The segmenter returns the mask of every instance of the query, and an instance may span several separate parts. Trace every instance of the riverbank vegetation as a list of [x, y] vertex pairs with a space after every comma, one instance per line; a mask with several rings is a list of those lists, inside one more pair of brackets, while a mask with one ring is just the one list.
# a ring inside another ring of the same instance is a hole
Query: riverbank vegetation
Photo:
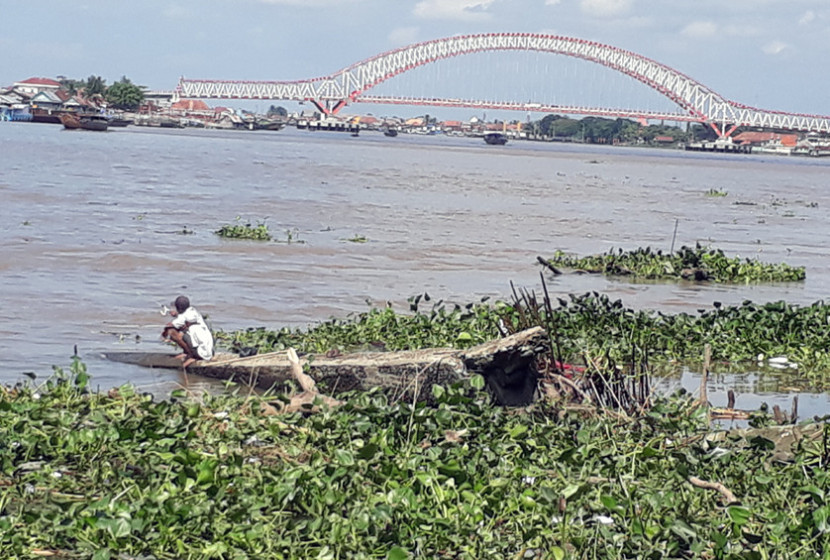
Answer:
[[755, 259], [742, 259], [738, 257], [727, 257], [722, 250], [698, 246], [693, 248], [684, 246], [675, 253], [665, 253], [647, 248], [639, 248], [633, 251], [616, 250], [612, 249], [605, 253], [584, 257], [575, 257], [558, 250], [547, 262], [552, 267], [560, 266], [590, 273], [600, 273], [611, 276], [628, 276], [639, 279], [687, 279], [729, 283], [789, 282], [805, 280], [806, 275], [804, 268], [790, 266], [785, 263], [775, 264], [763, 263]]
[[672, 145], [681, 142], [693, 142], [716, 139], [717, 135], [710, 127], [696, 124], [684, 128], [665, 124], [652, 124], [643, 126], [635, 120], [622, 118], [611, 119], [600, 117], [586, 117], [578, 119], [556, 114], [549, 114], [539, 120], [527, 124], [522, 128], [532, 135], [556, 141], [604, 144], [635, 144], [639, 143]]
[[58, 80], [69, 95], [74, 96], [79, 94], [89, 99], [105, 100], [111, 108], [129, 111], [136, 111], [144, 100], [145, 87], [132, 83], [130, 79], [124, 76], [118, 81], [108, 86], [105, 79], [100, 76], [91, 75], [85, 80], [80, 80], [62, 77]]
[[708, 426], [691, 402], [681, 397], [656, 401], [646, 414], [635, 417], [584, 415], [543, 403], [521, 413], [491, 406], [477, 381], [435, 391], [436, 404], [389, 403], [381, 393], [352, 394], [341, 407], [312, 414], [273, 415], [265, 397], [224, 395], [187, 398], [181, 391], [160, 402], [125, 387], [104, 394], [87, 392], [85, 367], [78, 361], [42, 386], [0, 390], [0, 555], [6, 557], [202, 559], [413, 558], [818, 558], [825, 553], [830, 529], [828, 432], [801, 441], [783, 462], [773, 459], [773, 442], [760, 436], [707, 439]]

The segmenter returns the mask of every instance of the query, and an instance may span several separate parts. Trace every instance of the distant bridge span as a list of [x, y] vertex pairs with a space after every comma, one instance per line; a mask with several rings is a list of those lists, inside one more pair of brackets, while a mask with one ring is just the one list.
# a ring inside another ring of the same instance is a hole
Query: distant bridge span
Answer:
[[[233, 99], [260, 99], [306, 101], [313, 103], [325, 114], [335, 114], [349, 102], [362, 102], [471, 107], [487, 107], [522, 110], [688, 121], [709, 124], [720, 136], [728, 137], [740, 126], [823, 133], [830, 133], [830, 116], [789, 113], [759, 109], [728, 100], [702, 84], [667, 66], [635, 53], [600, 43], [567, 37], [525, 33], [490, 33], [450, 37], [419, 43], [381, 54], [345, 68], [329, 76], [297, 81], [228, 81], [181, 79], [178, 88], [179, 94], [186, 97]], [[531, 103], [496, 103], [470, 100], [378, 97], [364, 95], [372, 87], [414, 68], [452, 57], [480, 52], [505, 51], [537, 51], [569, 56], [600, 64], [638, 80], [668, 98], [680, 107], [681, 113], [653, 113], [632, 110], [554, 106]]]

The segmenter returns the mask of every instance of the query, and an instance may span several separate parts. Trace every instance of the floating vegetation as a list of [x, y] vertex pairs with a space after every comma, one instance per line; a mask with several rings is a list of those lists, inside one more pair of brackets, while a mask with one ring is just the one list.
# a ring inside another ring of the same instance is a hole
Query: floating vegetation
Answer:
[[579, 258], [557, 250], [548, 261], [551, 266], [559, 266], [592, 273], [600, 273], [611, 276], [629, 276], [642, 279], [685, 279], [729, 283], [786, 282], [803, 281], [806, 275], [804, 267], [795, 267], [785, 264], [767, 264], [754, 259], [728, 258], [722, 250], [703, 247], [699, 244], [694, 248], [684, 246], [675, 253], [664, 253], [660, 250], [654, 251], [649, 247], [629, 252], [611, 249], [607, 253]]
[[[240, 331], [216, 333], [217, 339], [231, 347], [254, 347], [261, 353], [282, 350], [292, 347], [302, 353], [323, 353], [333, 350], [347, 352], [374, 347], [392, 351], [439, 347], [467, 348], [494, 338], [498, 336], [497, 324], [499, 316], [495, 309], [481, 303], [448, 309], [441, 301], [435, 302], [429, 312], [419, 312], [419, 301], [429, 301], [429, 294], [423, 294], [410, 299], [410, 307], [416, 313], [409, 315], [398, 314], [391, 307], [372, 308], [366, 312], [350, 316], [343, 319], [334, 318], [307, 330], [284, 328], [276, 331], [263, 328], [250, 328]], [[499, 309], [506, 304], [498, 304]]]
[[364, 243], [368, 242], [368, 238], [362, 235], [355, 235], [352, 237], [344, 240], [346, 241], [354, 243]]
[[256, 240], [269, 241], [272, 237], [265, 223], [260, 221], [255, 227], [250, 222], [243, 224], [240, 217], [236, 217], [236, 224], [225, 225], [214, 232], [223, 238]]
[[60, 372], [41, 387], [0, 388], [0, 555], [5, 558], [230, 558], [359, 558], [363, 559], [472, 558], [778, 558], [793, 550], [796, 558], [821, 558], [826, 550], [830, 504], [827, 500], [830, 428], [822, 425], [791, 447], [785, 460], [776, 459], [777, 440], [768, 431], [711, 439], [705, 419], [684, 397], [657, 401], [647, 414], [622, 421], [613, 416], [587, 416], [540, 405], [521, 415], [493, 407], [476, 382], [435, 390], [436, 405], [389, 404], [380, 393], [352, 394], [344, 406], [314, 414], [274, 415], [265, 398], [205, 395], [198, 401], [178, 391], [162, 402], [126, 386], [104, 394], [88, 392], [84, 365], [75, 360], [68, 376]]
[[466, 348], [500, 336], [500, 327], [506, 326], [512, 332], [538, 325], [546, 329], [553, 341], [557, 359], [573, 363], [586, 363], [592, 357], [624, 364], [646, 363], [656, 366], [675, 361], [699, 361], [706, 343], [712, 346], [712, 359], [721, 362], [757, 362], [758, 357], [786, 356], [818, 388], [830, 388], [830, 305], [820, 301], [805, 307], [777, 301], [758, 305], [748, 300], [737, 306], [724, 306], [716, 302], [712, 308], [699, 310], [697, 314], [670, 314], [626, 308], [620, 300], [611, 300], [607, 295], [590, 292], [531, 304], [517, 295], [513, 303], [497, 302], [492, 306], [484, 302], [448, 308], [442, 301], [434, 302], [429, 310], [421, 309], [429, 296], [411, 298], [411, 314], [398, 314], [391, 308], [376, 308], [342, 319], [332, 319], [305, 330], [284, 328], [276, 331], [260, 328], [216, 333], [225, 346], [257, 348], [260, 353], [295, 347], [299, 352], [322, 353], [332, 350], [347, 352], [372, 348], [404, 350], [434, 347]]
[[711, 197], [726, 197], [728, 194], [728, 192], [724, 190], [719, 190], [714, 188], [710, 188], [709, 190], [705, 192], [705, 195]]

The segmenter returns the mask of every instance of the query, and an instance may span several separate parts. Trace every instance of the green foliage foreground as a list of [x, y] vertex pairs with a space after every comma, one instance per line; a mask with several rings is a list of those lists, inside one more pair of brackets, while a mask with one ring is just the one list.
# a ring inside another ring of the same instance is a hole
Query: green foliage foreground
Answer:
[[559, 250], [548, 261], [551, 265], [583, 270], [587, 272], [600, 273], [612, 276], [631, 276], [642, 279], [682, 279], [705, 280], [724, 283], [747, 283], [801, 281], [805, 280], [805, 269], [801, 267], [793, 267], [785, 263], [777, 264], [770, 264], [751, 259], [729, 258], [719, 249], [711, 249], [698, 245], [693, 248], [684, 246], [675, 253], [664, 254], [660, 251], [653, 251], [649, 248], [640, 248], [633, 251], [610, 250], [606, 253], [585, 257], [572, 257]]
[[[60, 375], [41, 388], [0, 389], [0, 558], [26, 558], [54, 554], [61, 558], [245, 559], [566, 558], [827, 558], [830, 542], [830, 518], [827, 438], [797, 447], [792, 463], [773, 463], [768, 439], [729, 440], [711, 446], [700, 436], [706, 425], [680, 400], [658, 404], [645, 416], [622, 423], [608, 418], [584, 418], [542, 407], [520, 413], [490, 406], [475, 377], [469, 386], [437, 390], [438, 405], [388, 404], [380, 393], [351, 395], [343, 407], [310, 415], [266, 416], [257, 397], [205, 396], [201, 402], [174, 397], [158, 403], [125, 387], [108, 395], [86, 393], [84, 365], [75, 362], [72, 379]], [[724, 484], [740, 501], [724, 505], [718, 493], [691, 486], [691, 476]]]

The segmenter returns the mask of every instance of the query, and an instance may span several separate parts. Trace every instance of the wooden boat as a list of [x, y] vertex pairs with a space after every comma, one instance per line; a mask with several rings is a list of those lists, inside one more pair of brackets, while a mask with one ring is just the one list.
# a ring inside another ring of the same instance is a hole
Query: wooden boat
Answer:
[[274, 121], [266, 119], [262, 119], [251, 124], [251, 130], [281, 131], [285, 125], [282, 121]]
[[62, 113], [60, 116], [60, 121], [63, 125], [65, 129], [75, 130], [76, 129], [80, 129], [80, 119], [77, 113]]
[[134, 122], [129, 119], [120, 118], [116, 117], [112, 117], [108, 119], [108, 127], [126, 127]]
[[74, 130], [79, 129], [98, 131], [106, 131], [108, 127], [108, 119], [102, 115], [93, 114], [63, 113], [60, 116], [60, 121], [66, 129]]
[[85, 130], [100, 131], [107, 131], [109, 124], [109, 120], [104, 115], [91, 114], [89, 115], [80, 115], [80, 128]]
[[178, 119], [164, 118], [159, 121], [158, 127], [166, 128], [184, 128], [184, 125]]
[[485, 142], [490, 145], [502, 145], [506, 144], [508, 139], [505, 135], [501, 133], [494, 133], [485, 133], [484, 138]]
[[[301, 362], [322, 392], [331, 393], [380, 387], [395, 400], [431, 400], [432, 386], [450, 384], [477, 372], [483, 376], [497, 403], [510, 406], [530, 404], [533, 400], [537, 384], [536, 355], [549, 351], [549, 339], [542, 327], [536, 327], [465, 350], [441, 348], [394, 352], [362, 352], [336, 356], [312, 355], [301, 357]], [[219, 355], [208, 361], [200, 361], [188, 366], [187, 372], [232, 381], [265, 389], [273, 388], [282, 389], [293, 376], [287, 351], [244, 357], [229, 354]], [[154, 368], [181, 368], [181, 362], [170, 353], [108, 352], [103, 356], [110, 360]]]

